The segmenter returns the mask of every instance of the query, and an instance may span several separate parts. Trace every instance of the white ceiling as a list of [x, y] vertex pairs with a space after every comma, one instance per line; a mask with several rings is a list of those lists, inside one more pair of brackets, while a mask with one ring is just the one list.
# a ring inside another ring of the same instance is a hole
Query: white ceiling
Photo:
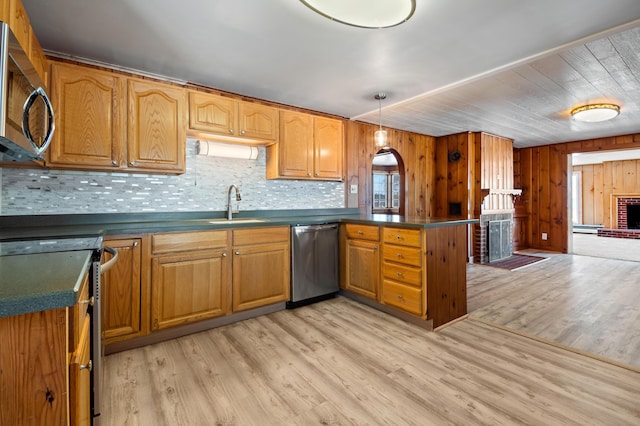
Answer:
[[[383, 103], [383, 125], [435, 136], [465, 131], [484, 131], [514, 139], [516, 148], [590, 138], [640, 132], [640, 0], [418, 0], [414, 16], [405, 24], [385, 29], [362, 29], [339, 24], [314, 13], [297, 0], [194, 0], [183, 2], [172, 0], [23, 0], [38, 38], [44, 49], [200, 84], [248, 96], [376, 123], [378, 119], [376, 92], [386, 92], [387, 98]], [[621, 115], [609, 122], [584, 124], [572, 121], [568, 112], [573, 106], [596, 100], [611, 100], [621, 105]]]

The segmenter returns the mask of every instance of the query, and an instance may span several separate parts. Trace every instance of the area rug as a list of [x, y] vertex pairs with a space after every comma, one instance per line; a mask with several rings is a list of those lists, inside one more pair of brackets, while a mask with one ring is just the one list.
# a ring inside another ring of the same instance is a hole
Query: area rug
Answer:
[[543, 257], [527, 255], [517, 254], [513, 254], [508, 258], [484, 264], [487, 266], [491, 266], [512, 271], [517, 270], [541, 261], [548, 260], [548, 257]]

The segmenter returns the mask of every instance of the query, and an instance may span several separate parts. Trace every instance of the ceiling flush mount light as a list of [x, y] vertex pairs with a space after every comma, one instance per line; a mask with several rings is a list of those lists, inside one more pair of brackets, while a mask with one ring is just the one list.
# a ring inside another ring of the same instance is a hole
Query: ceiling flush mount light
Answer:
[[305, 5], [316, 12], [332, 20], [348, 25], [365, 28], [385, 28], [398, 25], [408, 20], [413, 15], [416, 5], [416, 0], [304, 0], [299, 0]]
[[387, 130], [382, 130], [381, 119], [381, 101], [386, 98], [386, 93], [380, 92], [373, 97], [379, 101], [379, 130], [376, 131], [374, 135], [375, 146], [381, 148], [386, 146], [387, 142]]
[[586, 122], [597, 122], [609, 120], [614, 118], [620, 113], [620, 108], [618, 105], [607, 103], [600, 103], [598, 104], [593, 104], [585, 105], [572, 109], [571, 112], [572, 117], [576, 120]]

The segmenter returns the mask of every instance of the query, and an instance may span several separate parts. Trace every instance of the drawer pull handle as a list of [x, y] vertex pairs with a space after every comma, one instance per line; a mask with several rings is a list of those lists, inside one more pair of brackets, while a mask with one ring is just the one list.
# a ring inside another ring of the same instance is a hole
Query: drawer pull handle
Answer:
[[398, 235], [395, 237], [399, 240], [400, 240], [403, 238], [399, 235]]
[[363, 231], [359, 230], [357, 232], [358, 235], [363, 235]]
[[400, 258], [404, 257], [403, 256], [401, 253], [397, 253], [397, 257]]
[[404, 299], [402, 294], [400, 294], [397, 296], [398, 300], [402, 301]]
[[88, 364], [84, 365], [80, 365], [79, 368], [81, 370], [87, 369], [88, 371], [92, 371], [92, 362], [93, 361], [89, 360]]
[[240, 252], [238, 251], [235, 252], [236, 255], [240, 255]]
[[397, 272], [397, 276], [399, 277], [403, 277], [403, 276], [402, 272]]

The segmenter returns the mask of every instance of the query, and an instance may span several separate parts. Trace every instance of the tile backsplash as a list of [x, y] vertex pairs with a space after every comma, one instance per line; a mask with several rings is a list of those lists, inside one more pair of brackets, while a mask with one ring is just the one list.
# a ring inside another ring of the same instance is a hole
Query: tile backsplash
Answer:
[[187, 173], [177, 176], [100, 172], [87, 172], [32, 169], [0, 168], [0, 215], [155, 212], [204, 211], [220, 211], [226, 209], [227, 190], [232, 183], [238, 185], [242, 196], [239, 206], [240, 210], [258, 210], [344, 208], [344, 186], [342, 182], [323, 182], [289, 180], [266, 180], [265, 175], [265, 148], [260, 146], [258, 160], [246, 160], [208, 157], [196, 155], [196, 140], [187, 139]]

